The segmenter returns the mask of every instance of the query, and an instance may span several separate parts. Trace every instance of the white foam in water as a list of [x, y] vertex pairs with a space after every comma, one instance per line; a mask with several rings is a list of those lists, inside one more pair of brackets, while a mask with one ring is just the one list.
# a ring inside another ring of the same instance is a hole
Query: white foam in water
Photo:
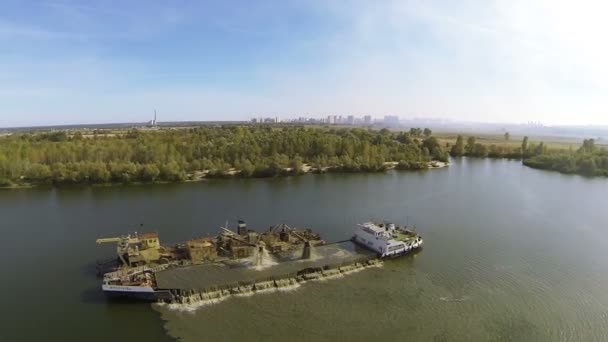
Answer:
[[362, 268], [355, 268], [357, 269], [352, 269], [341, 273], [344, 275], [348, 275], [352, 274], [357, 273], [363, 270]]
[[278, 291], [287, 292], [294, 291], [301, 287], [301, 284], [297, 282], [293, 283], [295, 284], [292, 284], [285, 286], [277, 288]]
[[304, 260], [317, 260], [322, 258], [324, 257], [318, 254], [315, 247], [311, 245], [310, 246], [310, 258]]
[[467, 301], [471, 299], [471, 297], [467, 295], [457, 298], [453, 297], [454, 296], [444, 297], [440, 297], [439, 299], [444, 302], [463, 302]]
[[365, 269], [373, 267], [383, 267], [383, 263], [381, 262], [376, 263], [371, 265], [353, 265], [352, 268], [347, 268], [347, 270], [340, 272], [344, 275], [353, 274], [353, 273], [357, 273]]
[[256, 292], [254, 291], [250, 291], [248, 292], [243, 292], [235, 294], [232, 296], [241, 297], [249, 297], [253, 296]]
[[257, 270], [262, 270], [267, 268], [279, 264], [269, 253], [267, 249], [263, 248], [261, 254], [258, 249], [259, 248], [255, 248], [253, 253], [249, 259], [251, 266], [252, 264], [252, 269]]
[[310, 279], [310, 281], [317, 282], [323, 282], [335, 279], [342, 278], [344, 275], [341, 273], [337, 273], [339, 274], [334, 274], [317, 278], [314, 279]]
[[[249, 297], [255, 294], [270, 293], [279, 291], [284, 292], [292, 291], [296, 290], [308, 281], [293, 278], [271, 281], [260, 282], [255, 284], [255, 290], [246, 288], [237, 293], [216, 292], [196, 294], [183, 298], [190, 303], [170, 303], [172, 304], [158, 303], [154, 304], [162, 307], [166, 307], [171, 310], [193, 313], [200, 308], [222, 302], [233, 296], [238, 297]], [[324, 281], [341, 278], [349, 274], [356, 273], [368, 268], [384, 266], [382, 262], [378, 262], [370, 265], [364, 265], [360, 264], [342, 267], [341, 269], [336, 269], [325, 271], [325, 274], [319, 273], [320, 277], [309, 280], [316, 281]], [[447, 297], [441, 297], [440, 300], [445, 301], [462, 301], [470, 299], [466, 296], [455, 300]]]
[[322, 278], [318, 278], [317, 280], [322, 281], [330, 280], [344, 277], [344, 275], [337, 269], [333, 269], [335, 270], [324, 271], [323, 274], [324, 275]]
[[247, 287], [240, 288], [238, 293], [233, 294], [234, 296], [239, 297], [247, 297], [251, 296], [256, 292], [253, 290], [253, 286], [245, 286]]
[[[169, 309], [175, 311], [193, 313], [200, 308], [220, 303], [228, 299], [231, 296], [223, 296], [223, 297], [201, 300], [186, 304], [177, 303], [173, 303], [167, 304], [162, 303], [162, 306], [166, 306]], [[161, 305], [160, 303], [156, 305]]]
[[255, 286], [256, 290], [254, 291], [257, 293], [265, 293], [272, 292], [276, 290], [274, 286], [274, 282], [272, 281], [268, 281], [266, 282], [256, 283]]

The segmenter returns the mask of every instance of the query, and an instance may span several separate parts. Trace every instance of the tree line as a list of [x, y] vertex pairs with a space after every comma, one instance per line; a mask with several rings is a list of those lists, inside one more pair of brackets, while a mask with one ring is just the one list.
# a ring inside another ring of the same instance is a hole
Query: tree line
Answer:
[[0, 138], [0, 184], [7, 185], [25, 183], [86, 183], [180, 181], [192, 178], [196, 172], [206, 171], [209, 177], [220, 177], [229, 174], [231, 170], [238, 170], [238, 175], [246, 177], [258, 177], [300, 173], [305, 163], [319, 170], [329, 167], [333, 171], [380, 171], [386, 168], [385, 162], [399, 162], [399, 169], [417, 169], [426, 168], [431, 160], [447, 161], [448, 154], [434, 137], [429, 129], [395, 133], [385, 129], [376, 131], [359, 128], [346, 129], [258, 126], [219, 126], [187, 129], [150, 131], [134, 129], [114, 135], [106, 135], [101, 132], [91, 135], [84, 135], [80, 132], [23, 133]]
[[[528, 137], [524, 137], [521, 146], [507, 145], [485, 144], [479, 143], [474, 136], [468, 137], [465, 144], [463, 136], [459, 135], [454, 145], [451, 146], [450, 153], [451, 156], [465, 156], [486, 158], [496, 158], [523, 159], [547, 152], [547, 148], [543, 142], [537, 144], [528, 142]], [[505, 140], [509, 140], [511, 136], [507, 133], [505, 133]]]
[[587, 176], [608, 176], [608, 150], [596, 146], [594, 139], [586, 139], [578, 150], [556, 151], [540, 154], [523, 160], [524, 165], [535, 168], [541, 169], [558, 171], [563, 173], [572, 174], [579, 174]]
[[[596, 146], [594, 139], [586, 139], [578, 150], [549, 149], [547, 145], [542, 142], [537, 143], [529, 142], [528, 137], [524, 137], [521, 146], [489, 144], [489, 145], [478, 143], [475, 137], [468, 137], [465, 144], [463, 136], [459, 135], [454, 145], [451, 146], [450, 153], [451, 156], [465, 156], [487, 158], [499, 158], [522, 159], [524, 165], [539, 169], [552, 170], [570, 174], [579, 174], [589, 176], [608, 176], [608, 150]], [[509, 140], [510, 136], [505, 133], [505, 140]]]

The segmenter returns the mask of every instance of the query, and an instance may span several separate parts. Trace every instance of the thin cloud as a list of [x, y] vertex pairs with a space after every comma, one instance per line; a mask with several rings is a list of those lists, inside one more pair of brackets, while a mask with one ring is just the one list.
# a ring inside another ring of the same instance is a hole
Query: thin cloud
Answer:
[[[265, 113], [274, 115], [391, 114], [414, 117], [445, 117], [454, 119], [516, 122], [541, 121], [548, 123], [607, 123], [608, 46], [602, 41], [608, 26], [603, 17], [608, 5], [590, 1], [466, 1], [456, 4], [444, 1], [311, 1], [277, 6], [257, 7], [247, 2], [236, 8], [211, 2], [203, 4], [186, 4], [181, 8], [133, 2], [111, 6], [95, 4], [51, 3], [52, 13], [40, 20], [9, 20], [0, 16], [0, 40], [12, 42], [5, 45], [6, 54], [0, 55], [0, 78], [14, 85], [0, 90], [0, 101], [7, 112], [0, 112], [0, 126], [6, 125], [8, 109], [25, 120], [40, 121], [42, 115], [52, 115], [67, 122], [80, 119], [83, 112], [97, 122], [123, 117], [130, 122], [146, 114], [150, 107], [162, 108], [168, 119], [244, 119]], [[42, 99], [26, 103], [28, 98]]]
[[0, 39], [10, 39], [14, 40], [19, 39], [46, 40], [69, 39], [75, 39], [79, 36], [73, 33], [57, 31], [41, 28], [41, 27], [22, 25], [2, 20], [0, 20]]

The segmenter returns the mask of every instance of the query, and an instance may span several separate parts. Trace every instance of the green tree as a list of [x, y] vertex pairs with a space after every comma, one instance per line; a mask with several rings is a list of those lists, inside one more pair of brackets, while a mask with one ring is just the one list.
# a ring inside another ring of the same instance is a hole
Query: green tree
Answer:
[[248, 177], [253, 175], [255, 171], [255, 167], [252, 162], [248, 159], [244, 159], [246, 160], [243, 160], [240, 166], [241, 174]]
[[409, 134], [404, 132], [400, 132], [395, 139], [403, 144], [410, 144], [411, 142], [410, 136]]
[[486, 146], [482, 144], [478, 143], [476, 143], [473, 148], [471, 155], [477, 157], [486, 157], [488, 154], [488, 150]]
[[528, 158], [524, 159], [523, 163], [527, 166], [540, 169], [553, 170], [565, 173], [575, 173], [590, 176], [608, 176], [608, 150], [594, 146], [593, 142], [586, 140], [578, 151], [574, 152], [571, 148], [567, 150], [551, 151], [547, 151], [547, 146], [543, 144], [529, 146], [530, 153]]
[[69, 172], [66, 165], [62, 163], [54, 163], [51, 167], [52, 175], [52, 179], [54, 183], [59, 183], [68, 182]]
[[33, 164], [28, 170], [26, 174], [26, 178], [31, 181], [42, 182], [46, 182], [50, 180], [52, 175], [51, 169], [48, 165], [40, 164]]
[[454, 156], [463, 156], [465, 152], [463, 138], [461, 135], [458, 135], [456, 142], [452, 147], [451, 151], [451, 155]]
[[579, 165], [579, 172], [584, 175], [589, 176], [593, 176], [596, 174], [597, 170], [597, 166], [594, 159], [592, 158], [584, 158], [586, 159], [582, 159]]
[[595, 151], [595, 140], [593, 139], [584, 139], [582, 147], [580, 149], [581, 152], [591, 153]]
[[71, 138], [64, 132], [30, 133], [17, 134], [0, 139], [0, 177], [15, 183], [52, 181], [53, 183], [154, 181], [159, 180], [182, 180], [187, 173], [209, 170], [209, 176], [223, 176], [231, 167], [240, 170], [243, 176], [251, 175], [282, 174], [284, 169], [301, 163], [305, 160], [311, 164], [323, 167], [339, 166], [343, 169], [376, 171], [384, 169], [384, 161], [403, 161], [409, 165], [423, 164], [430, 158], [441, 160], [447, 157], [443, 147], [431, 136], [420, 139], [412, 139], [413, 135], [419, 137], [424, 133], [420, 128], [412, 128], [412, 134], [404, 132], [395, 134], [387, 130], [379, 131], [358, 128], [348, 129], [324, 129], [283, 126], [279, 129], [268, 125], [255, 127], [226, 125], [219, 127], [203, 127], [180, 130], [162, 130], [154, 131], [132, 130], [108, 134], [103, 130], [97, 131], [98, 139], [80, 138], [80, 132], [70, 132]]
[[447, 162], [448, 157], [447, 153], [443, 150], [443, 148], [435, 137], [429, 137], [423, 141], [423, 148], [427, 149], [429, 152], [430, 156], [433, 160], [437, 160], [445, 162]]
[[170, 162], [162, 165], [159, 169], [159, 175], [162, 180], [169, 181], [179, 181], [185, 179], [185, 173], [178, 163], [175, 161], [170, 161]]
[[418, 137], [420, 137], [422, 134], [422, 129], [418, 128], [411, 128], [409, 132], [411, 136]]
[[298, 155], [297, 155], [292, 159], [291, 160], [289, 166], [292, 170], [292, 172], [297, 174], [302, 172], [303, 163], [303, 159]]
[[107, 168], [105, 164], [101, 162], [95, 162], [87, 164], [87, 175], [84, 177], [87, 178], [89, 182], [94, 183], [105, 183], [110, 181], [110, 173]]
[[537, 144], [534, 150], [534, 155], [540, 155], [546, 152], [546, 145], [545, 147], [544, 142], [541, 141], [538, 145]]
[[138, 172], [137, 165], [133, 163], [129, 162], [111, 162], [108, 166], [110, 173], [110, 177], [113, 182], [117, 182], [128, 183], [138, 179]]
[[472, 136], [467, 139], [467, 143], [465, 149], [466, 154], [473, 154], [475, 148], [476, 142], [476, 138], [473, 136]]
[[527, 155], [528, 151], [528, 137], [526, 136], [524, 136], [522, 143], [521, 150], [522, 148], [522, 153], [524, 156]]
[[140, 169], [139, 175], [140, 180], [147, 182], [152, 182], [158, 179], [160, 172], [159, 168], [156, 165], [152, 164], [144, 164]]

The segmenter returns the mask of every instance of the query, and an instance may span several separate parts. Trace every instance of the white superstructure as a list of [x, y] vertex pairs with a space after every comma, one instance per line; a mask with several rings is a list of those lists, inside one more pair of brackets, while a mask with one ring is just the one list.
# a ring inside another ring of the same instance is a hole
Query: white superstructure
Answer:
[[382, 257], [389, 257], [404, 254], [414, 248], [419, 248], [422, 244], [422, 239], [418, 236], [406, 242], [403, 237], [406, 232], [402, 231], [393, 224], [376, 224], [372, 222], [367, 222], [357, 226], [354, 232], [353, 240], [357, 243], [377, 253]]
[[142, 266], [129, 269], [124, 269], [104, 274], [102, 286], [102, 290], [107, 294], [112, 295], [136, 296], [140, 295], [145, 297], [150, 295], [153, 296], [156, 292], [156, 285], [154, 273], [168, 267], [168, 265], [161, 265], [156, 267]]

